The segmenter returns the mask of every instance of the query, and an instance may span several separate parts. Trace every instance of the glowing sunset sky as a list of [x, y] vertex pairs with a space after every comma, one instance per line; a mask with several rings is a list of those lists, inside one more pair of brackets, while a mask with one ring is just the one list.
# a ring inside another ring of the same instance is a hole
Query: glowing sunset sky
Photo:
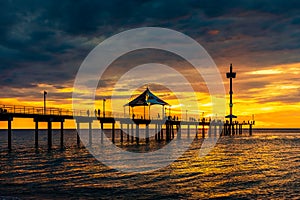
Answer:
[[[48, 91], [48, 106], [71, 108], [74, 79], [81, 64], [90, 51], [103, 40], [120, 32], [134, 28], [151, 26], [168, 28], [184, 33], [197, 41], [203, 46], [213, 59], [221, 73], [227, 94], [228, 94], [228, 81], [225, 76], [231, 62], [238, 76], [234, 81], [234, 112], [241, 121], [251, 119], [255, 115], [256, 127], [299, 127], [300, 114], [300, 1], [295, 0], [283, 1], [272, 0], [264, 1], [222, 1], [201, 0], [167, 1], [158, 0], [150, 1], [30, 1], [0, 1], [0, 88], [0, 104], [33, 105], [42, 106], [43, 94], [44, 89]], [[108, 71], [106, 77], [99, 84], [100, 89], [97, 93], [98, 105], [102, 105], [101, 99], [110, 97], [115, 81], [113, 76], [125, 70], [127, 61], [136, 60], [136, 64], [143, 64], [155, 57], [162, 63], [166, 63], [185, 70], [190, 79], [202, 92], [198, 93], [200, 109], [208, 116], [210, 111], [210, 101], [207, 89], [202, 79], [193, 80], [193, 74], [188, 73], [187, 64], [179, 59], [169, 59], [169, 55], [155, 52], [138, 52], [120, 59], [116, 62], [114, 70]], [[156, 94], [173, 105], [179, 104], [175, 97], [164, 88], [153, 84], [150, 89]], [[124, 83], [124, 91], [119, 91], [120, 100], [125, 95], [127, 83]], [[13, 127], [18, 127], [26, 126], [22, 122], [14, 121]], [[188, 95], [182, 91], [182, 96], [188, 99]], [[193, 110], [186, 105], [183, 109]]]

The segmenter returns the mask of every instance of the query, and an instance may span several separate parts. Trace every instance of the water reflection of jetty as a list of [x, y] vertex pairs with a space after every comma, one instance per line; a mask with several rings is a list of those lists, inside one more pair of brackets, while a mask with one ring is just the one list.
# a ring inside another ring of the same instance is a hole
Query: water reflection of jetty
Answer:
[[[8, 149], [12, 150], [12, 122], [14, 118], [28, 118], [33, 119], [35, 126], [34, 133], [35, 137], [34, 142], [36, 148], [39, 148], [39, 122], [47, 122], [47, 132], [48, 148], [52, 149], [52, 123], [60, 123], [60, 147], [64, 148], [64, 122], [67, 120], [75, 120], [77, 127], [77, 144], [80, 148], [80, 140], [79, 133], [81, 124], [88, 124], [88, 141], [89, 145], [93, 145], [93, 129], [92, 125], [94, 121], [98, 121], [102, 131], [106, 126], [110, 128], [100, 132], [101, 143], [103, 143], [104, 135], [110, 129], [110, 137], [112, 142], [116, 143], [116, 123], [120, 124], [118, 142], [122, 143], [126, 141], [138, 144], [140, 143], [140, 132], [142, 129], [145, 133], [144, 142], [149, 144], [150, 140], [161, 141], [170, 141], [176, 137], [181, 140], [183, 130], [185, 130], [188, 138], [194, 130], [197, 138], [214, 137], [218, 137], [219, 132], [222, 136], [235, 135], [242, 135], [246, 125], [248, 128], [247, 134], [252, 135], [252, 127], [255, 121], [241, 122], [232, 120], [237, 117], [232, 114], [232, 78], [235, 78], [235, 73], [232, 72], [232, 66], [230, 66], [230, 71], [227, 75], [227, 78], [230, 78], [230, 115], [225, 117], [231, 119], [224, 122], [220, 120], [212, 120], [203, 117], [197, 120], [188, 117], [184, 120], [169, 116], [164, 111], [164, 106], [168, 105], [167, 103], [156, 96], [147, 88], [144, 92], [125, 106], [133, 107], [136, 106], [144, 106], [157, 105], [163, 106], [161, 119], [150, 119], [145, 116], [145, 110], [143, 118], [135, 118], [134, 113], [131, 117], [112, 117], [104, 108], [101, 116], [95, 109], [95, 115], [91, 117], [91, 112], [83, 111], [61, 109], [59, 108], [46, 108], [45, 100], [47, 92], [44, 92], [44, 107], [38, 107], [7, 105], [0, 105], [0, 121], [7, 121], [7, 136]], [[149, 133], [150, 129], [155, 131], [155, 135], [150, 137]]]

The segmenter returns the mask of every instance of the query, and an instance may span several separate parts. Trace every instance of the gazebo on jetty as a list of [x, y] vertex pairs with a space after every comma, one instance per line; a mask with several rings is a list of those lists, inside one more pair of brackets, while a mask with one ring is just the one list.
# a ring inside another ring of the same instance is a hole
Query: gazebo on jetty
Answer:
[[130, 107], [132, 110], [132, 117], [134, 120], [135, 116], [133, 108], [136, 107], [143, 106], [144, 108], [144, 114], [143, 119], [146, 119], [146, 107], [148, 107], [148, 119], [150, 119], [150, 107], [153, 105], [161, 105], [162, 107], [162, 120], [165, 116], [164, 111], [165, 106], [172, 106], [166, 102], [155, 95], [150, 91], [148, 87], [147, 87], [145, 91], [134, 99], [132, 100], [128, 103], [124, 105], [124, 107], [128, 106], [129, 108], [129, 116], [131, 116], [130, 111]]

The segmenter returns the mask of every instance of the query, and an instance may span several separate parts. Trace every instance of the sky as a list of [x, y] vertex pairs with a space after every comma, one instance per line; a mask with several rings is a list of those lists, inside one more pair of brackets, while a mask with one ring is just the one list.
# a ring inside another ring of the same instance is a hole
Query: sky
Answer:
[[[228, 81], [225, 76], [231, 62], [238, 76], [234, 81], [234, 113], [242, 120], [251, 120], [254, 113], [256, 127], [270, 127], [287, 128], [300, 127], [300, 102], [300, 1], [294, 0], [285, 1], [273, 0], [224, 1], [200, 0], [164, 1], [160, 0], [148, 1], [60, 1], [53, 0], [37, 1], [30, 0], [24, 1], [0, 1], [0, 104], [13, 105], [42, 106], [43, 90], [48, 91], [47, 102], [49, 106], [56, 107], [71, 108], [73, 87], [75, 78], [80, 66], [86, 57], [99, 43], [112, 36], [126, 30], [143, 27], [160, 27], [175, 30], [187, 35], [201, 44], [214, 61], [222, 76], [225, 89], [228, 95]], [[126, 58], [118, 59], [105, 78], [99, 82], [99, 89], [97, 93], [98, 106], [102, 105], [101, 99], [108, 98], [112, 91], [114, 84], [120, 76], [112, 76], [125, 70], [127, 60], [136, 60], [136, 64], [142, 64], [154, 58], [161, 62], [188, 70], [187, 64], [179, 58], [170, 57], [167, 52], [134, 52]], [[199, 97], [200, 110], [204, 112], [204, 116], [209, 116], [210, 108], [210, 100], [207, 88], [201, 79], [192, 81], [199, 90]], [[151, 84], [150, 90], [175, 106], [179, 104], [177, 98], [164, 87]], [[15, 121], [13, 127], [33, 126], [33, 122]], [[135, 89], [139, 92], [145, 89], [146, 82], [143, 87]], [[128, 89], [119, 92], [120, 99]], [[190, 98], [182, 91], [182, 98]]]

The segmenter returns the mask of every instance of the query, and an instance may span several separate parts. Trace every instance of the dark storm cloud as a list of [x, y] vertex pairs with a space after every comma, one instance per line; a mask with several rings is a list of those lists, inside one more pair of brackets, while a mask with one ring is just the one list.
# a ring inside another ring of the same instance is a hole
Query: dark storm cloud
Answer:
[[[229, 0], [213, 1], [209, 0], [171, 1], [156, 0], [152, 1], [38, 1], [32, 0], [20, 1], [0, 1], [0, 87], [20, 88], [25, 87], [35, 87], [37, 83], [51, 84], [61, 88], [66, 84], [70, 86], [82, 61], [89, 52], [97, 43], [89, 42], [96, 38], [105, 38], [124, 30], [145, 26], [159, 26], [174, 29], [189, 35], [199, 41], [208, 51], [219, 64], [223, 60], [229, 59], [238, 63], [254, 64], [259, 62], [269, 64], [300, 61], [300, 6], [300, 1], [293, 0], [287, 1], [272, 0], [258, 1], [249, 0], [247, 1]], [[284, 57], [274, 56], [282, 54], [282, 51], [286, 53]]]

